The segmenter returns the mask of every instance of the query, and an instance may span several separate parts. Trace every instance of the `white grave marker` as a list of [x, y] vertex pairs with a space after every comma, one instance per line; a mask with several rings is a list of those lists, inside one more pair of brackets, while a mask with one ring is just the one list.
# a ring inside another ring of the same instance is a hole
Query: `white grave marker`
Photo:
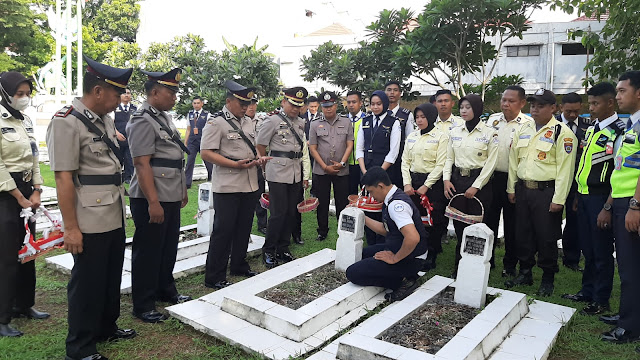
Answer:
[[212, 185], [210, 182], [206, 182], [199, 185], [198, 202], [197, 232], [199, 236], [208, 236], [212, 233], [214, 216], [213, 201], [213, 194], [211, 190]]
[[454, 301], [457, 303], [479, 308], [485, 305], [487, 287], [490, 269], [490, 261], [494, 239], [494, 234], [485, 223], [471, 225], [464, 229], [461, 250], [461, 259], [458, 268]]
[[336, 246], [336, 250], [335, 269], [345, 271], [352, 264], [362, 259], [363, 238], [364, 234], [365, 215], [363, 211], [354, 207], [346, 207], [340, 214], [338, 225], [338, 233], [339, 237]]

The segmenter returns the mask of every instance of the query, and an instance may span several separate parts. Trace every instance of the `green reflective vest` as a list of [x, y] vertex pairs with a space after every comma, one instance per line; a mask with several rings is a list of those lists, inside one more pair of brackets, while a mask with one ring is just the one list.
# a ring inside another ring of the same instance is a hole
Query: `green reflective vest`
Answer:
[[351, 165], [355, 165], [358, 164], [356, 157], [356, 153], [357, 135], [362, 122], [362, 118], [360, 118], [355, 123], [351, 123], [353, 124], [354, 136], [354, 144], [353, 149], [349, 157], [349, 161], [347, 162]]
[[607, 127], [596, 132], [594, 126], [590, 126], [585, 133], [586, 140], [582, 152], [577, 169], [575, 179], [577, 183], [577, 191], [581, 194], [604, 195], [608, 195], [611, 190], [610, 179], [614, 165], [614, 156], [613, 152], [614, 144], [617, 134], [612, 128], [617, 124], [612, 122], [611, 127]]
[[615, 144], [616, 152], [616, 156], [614, 161], [615, 167], [611, 176], [612, 194], [612, 198], [622, 198], [631, 197], [634, 195], [640, 173], [640, 143], [638, 138], [640, 133], [640, 122], [636, 122], [633, 127], [618, 137]]

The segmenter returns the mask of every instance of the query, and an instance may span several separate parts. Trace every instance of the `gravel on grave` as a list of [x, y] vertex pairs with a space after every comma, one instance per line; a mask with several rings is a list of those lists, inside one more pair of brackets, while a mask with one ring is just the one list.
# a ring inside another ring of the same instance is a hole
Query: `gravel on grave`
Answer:
[[388, 329], [378, 337], [381, 341], [389, 342], [404, 347], [426, 352], [430, 354], [435, 354], [478, 314], [480, 310], [469, 306], [453, 303], [454, 290], [449, 288], [436, 297], [427, 302], [424, 306], [405, 319]]
[[189, 230], [181, 232], [179, 236], [179, 242], [183, 242], [196, 239], [201, 237], [203, 236], [198, 235], [196, 229], [192, 229], [194, 230]]
[[348, 282], [345, 272], [335, 269], [334, 261], [307, 273], [303, 274], [258, 294], [257, 296], [289, 308], [296, 310], [339, 287]]

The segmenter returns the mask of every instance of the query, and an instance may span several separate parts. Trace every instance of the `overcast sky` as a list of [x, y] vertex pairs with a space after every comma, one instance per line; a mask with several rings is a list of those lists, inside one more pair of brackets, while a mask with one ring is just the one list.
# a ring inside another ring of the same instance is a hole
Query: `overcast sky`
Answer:
[[[358, 34], [362, 34], [367, 26], [373, 21], [381, 10], [392, 7], [396, 9], [407, 6], [416, 12], [421, 12], [426, 2], [422, 0], [395, 0], [311, 1], [256, 0], [234, 1], [200, 0], [141, 0], [140, 26], [137, 41], [144, 50], [152, 42], [169, 42], [173, 37], [194, 33], [202, 36], [210, 49], [219, 50], [224, 48], [222, 35], [233, 45], [252, 44], [257, 35], [259, 45], [269, 44], [269, 51], [277, 55], [279, 47], [287, 43], [297, 35], [305, 35], [334, 23], [340, 23]], [[552, 11], [547, 8], [534, 12], [532, 18], [534, 22], [569, 21], [576, 17], [560, 11]], [[315, 14], [310, 18], [304, 15], [307, 9]], [[181, 7], [176, 9], [178, 3]]]

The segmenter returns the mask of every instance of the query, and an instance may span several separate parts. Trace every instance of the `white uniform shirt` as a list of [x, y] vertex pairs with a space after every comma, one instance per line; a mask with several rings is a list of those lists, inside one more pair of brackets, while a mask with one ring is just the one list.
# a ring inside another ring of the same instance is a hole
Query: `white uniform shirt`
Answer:
[[[390, 139], [390, 150], [385, 157], [384, 161], [393, 164], [398, 157], [399, 153], [399, 147], [401, 139], [401, 129], [399, 121], [395, 121], [392, 128]], [[362, 126], [360, 126], [356, 137], [356, 160], [360, 158], [364, 158], [364, 131]], [[378, 124], [381, 124], [387, 114], [386, 112], [380, 116], [378, 120]]]
[[398, 189], [394, 184], [391, 189], [386, 196], [384, 202], [387, 207], [388, 212], [390, 217], [397, 227], [399, 229], [409, 224], [414, 224], [412, 216], [413, 215], [413, 211], [410, 205], [403, 201], [399, 200], [394, 200], [390, 202], [392, 196]]

